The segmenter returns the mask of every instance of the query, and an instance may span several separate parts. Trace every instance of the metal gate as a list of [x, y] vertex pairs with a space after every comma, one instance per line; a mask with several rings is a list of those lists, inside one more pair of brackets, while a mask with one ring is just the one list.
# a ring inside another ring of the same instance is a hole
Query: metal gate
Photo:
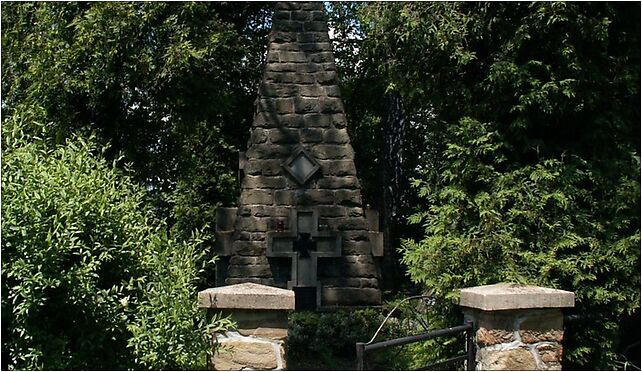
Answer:
[[384, 341], [373, 343], [356, 343], [357, 365], [357, 370], [361, 371], [364, 370], [364, 361], [365, 353], [387, 347], [398, 346], [445, 336], [454, 336], [465, 332], [466, 344], [464, 353], [451, 358], [430, 364], [419, 370], [426, 370], [465, 361], [465, 368], [470, 371], [475, 369], [475, 346], [473, 342], [473, 333], [474, 329], [472, 321], [463, 325], [437, 330], [431, 332]]
[[[448, 337], [457, 336], [463, 334], [465, 337], [465, 344], [463, 353], [448, 359], [434, 362], [434, 363], [418, 368], [418, 370], [424, 370], [433, 369], [457, 363], [465, 362], [464, 366], [466, 370], [475, 370], [475, 355], [476, 347], [474, 343], [474, 326], [472, 322], [468, 321], [461, 325], [453, 327], [430, 331], [410, 336], [375, 342], [374, 341], [377, 336], [390, 317], [403, 303], [415, 300], [427, 301], [434, 301], [430, 296], [419, 295], [407, 298], [402, 301], [390, 311], [370, 341], [365, 343], [361, 342], [356, 343], [357, 370], [364, 371], [365, 363], [366, 353], [390, 347], [399, 346], [422, 341], [443, 337]], [[428, 324], [419, 320], [424, 330], [429, 330]]]

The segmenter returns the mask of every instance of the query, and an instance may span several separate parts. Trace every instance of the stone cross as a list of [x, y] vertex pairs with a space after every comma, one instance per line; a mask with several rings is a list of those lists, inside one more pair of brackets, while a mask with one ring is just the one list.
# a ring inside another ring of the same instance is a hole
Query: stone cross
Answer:
[[320, 288], [317, 278], [317, 266], [318, 258], [341, 256], [341, 235], [333, 231], [319, 231], [318, 213], [315, 209], [293, 208], [291, 212], [289, 231], [271, 231], [267, 233], [267, 257], [284, 257], [291, 258], [291, 279], [288, 283], [288, 288], [296, 289], [302, 287], [315, 288], [315, 306], [319, 305], [320, 298], [316, 293]]

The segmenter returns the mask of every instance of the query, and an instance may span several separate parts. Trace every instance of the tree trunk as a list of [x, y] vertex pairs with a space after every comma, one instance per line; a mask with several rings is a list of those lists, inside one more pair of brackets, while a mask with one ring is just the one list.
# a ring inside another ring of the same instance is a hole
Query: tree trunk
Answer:
[[403, 114], [401, 99], [399, 92], [386, 93], [386, 116], [383, 126], [383, 144], [382, 189], [383, 204], [382, 222], [384, 237], [384, 255], [382, 265], [382, 288], [389, 289], [396, 289], [396, 285], [399, 281], [398, 254], [395, 249], [398, 243], [397, 223], [399, 202], [401, 196], [400, 187], [403, 181], [403, 152], [406, 128], [406, 120]]

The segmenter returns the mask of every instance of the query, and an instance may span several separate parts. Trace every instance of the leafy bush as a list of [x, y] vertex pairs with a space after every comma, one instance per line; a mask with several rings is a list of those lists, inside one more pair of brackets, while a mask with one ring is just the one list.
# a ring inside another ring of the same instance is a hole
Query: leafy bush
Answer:
[[624, 324], [640, 322], [640, 23], [639, 6], [620, 3], [529, 2], [525, 3], [451, 2], [446, 3], [372, 3], [363, 10], [366, 37], [361, 49], [367, 58], [364, 64], [379, 74], [390, 90], [403, 96], [404, 111], [416, 132], [408, 133], [424, 140], [426, 151], [407, 151], [420, 160], [414, 174], [421, 198], [411, 219], [423, 227], [423, 233], [413, 236], [409, 229], [402, 250], [410, 277], [438, 298], [436, 313], [443, 323], [456, 320], [456, 309], [447, 299], [456, 296], [457, 288], [508, 281], [536, 284], [574, 291], [577, 296], [576, 311], [594, 320], [574, 327], [565, 344], [565, 368], [614, 369], [626, 344], [621, 346]]
[[[618, 359], [617, 352], [620, 323], [639, 309], [640, 299], [639, 160], [630, 156], [630, 175], [625, 175], [611, 184], [598, 177], [581, 158], [571, 156], [561, 159], [550, 159], [509, 171], [502, 171], [505, 149], [498, 134], [489, 130], [488, 125], [466, 118], [450, 129], [451, 141], [445, 154], [449, 160], [436, 177], [427, 181], [415, 181], [428, 206], [411, 217], [412, 222], [423, 223], [426, 236], [420, 240], [406, 240], [403, 245], [404, 261], [413, 280], [424, 284], [437, 298], [446, 299], [456, 297], [458, 288], [508, 281], [572, 290], [576, 295], [576, 312], [589, 315], [594, 321], [576, 330], [582, 337], [574, 337], [571, 347], [566, 350], [567, 361], [590, 365], [614, 365]], [[456, 311], [451, 301], [444, 301], [439, 312], [443, 319], [451, 319]]]
[[[3, 369], [119, 369], [136, 368], [169, 369], [203, 368], [207, 349], [203, 343], [205, 324], [204, 314], [197, 310], [195, 281], [202, 261], [198, 246], [202, 238], [196, 233], [189, 241], [175, 241], [168, 236], [165, 225], [142, 208], [143, 191], [101, 157], [101, 151], [94, 144], [79, 137], [69, 140], [63, 145], [49, 147], [34, 137], [26, 138], [22, 133], [25, 123], [18, 115], [3, 122], [2, 191], [2, 336]], [[226, 322], [215, 318], [210, 327], [226, 326]], [[39, 126], [44, 132], [49, 126]]]
[[288, 369], [297, 370], [336, 370], [355, 369], [355, 342], [365, 342], [370, 339], [383, 319], [380, 311], [373, 309], [350, 311], [342, 310], [334, 312], [321, 313], [309, 312], [292, 312], [289, 317], [289, 332], [286, 344], [286, 352]]
[[[413, 335], [448, 326], [439, 323], [439, 318], [434, 317], [430, 308], [414, 302], [404, 302], [400, 299], [388, 302], [380, 309], [339, 310], [334, 312], [294, 312], [289, 315], [289, 333], [286, 345], [287, 364], [289, 369], [298, 370], [350, 370], [356, 368], [356, 342], [370, 342], [387, 315], [396, 305], [400, 305], [391, 315], [375, 338], [375, 342]], [[463, 342], [461, 337], [450, 337], [415, 343], [399, 347], [391, 347], [365, 354], [366, 367], [370, 370], [411, 370], [423, 367], [438, 360], [444, 360], [450, 351], [462, 352]]]

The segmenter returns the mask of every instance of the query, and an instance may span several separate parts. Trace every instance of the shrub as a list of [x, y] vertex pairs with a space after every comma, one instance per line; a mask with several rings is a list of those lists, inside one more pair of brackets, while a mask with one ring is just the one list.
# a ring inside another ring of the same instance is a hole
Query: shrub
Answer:
[[[142, 208], [143, 192], [111, 164], [102, 159], [100, 150], [90, 141], [77, 137], [63, 145], [49, 147], [35, 137], [27, 138], [20, 133], [24, 124], [18, 116], [3, 122], [2, 191], [2, 339], [3, 369], [126, 369], [131, 368], [180, 369], [204, 367], [206, 349], [202, 342], [205, 326], [204, 315], [197, 310], [195, 281], [200, 267], [199, 234], [186, 241], [174, 241], [167, 235], [165, 223], [154, 219], [151, 213]], [[216, 318], [210, 326], [226, 326], [226, 322]]]
[[633, 156], [617, 165], [628, 168], [619, 178], [606, 178], [578, 156], [542, 160], [535, 165], [506, 170], [503, 143], [498, 133], [490, 130], [488, 125], [466, 118], [449, 129], [449, 143], [445, 155], [448, 160], [434, 177], [415, 182], [426, 202], [421, 211], [411, 217], [412, 222], [424, 224], [425, 236], [420, 240], [406, 240], [403, 245], [403, 259], [413, 280], [426, 286], [443, 304], [437, 312], [446, 324], [458, 311], [449, 299], [456, 297], [458, 288], [508, 281], [565, 289], [576, 292], [576, 313], [590, 316], [593, 321], [574, 327], [577, 335], [565, 351], [566, 362], [592, 366], [615, 366], [621, 357], [617, 355], [620, 325], [639, 311], [640, 299], [639, 160]]

